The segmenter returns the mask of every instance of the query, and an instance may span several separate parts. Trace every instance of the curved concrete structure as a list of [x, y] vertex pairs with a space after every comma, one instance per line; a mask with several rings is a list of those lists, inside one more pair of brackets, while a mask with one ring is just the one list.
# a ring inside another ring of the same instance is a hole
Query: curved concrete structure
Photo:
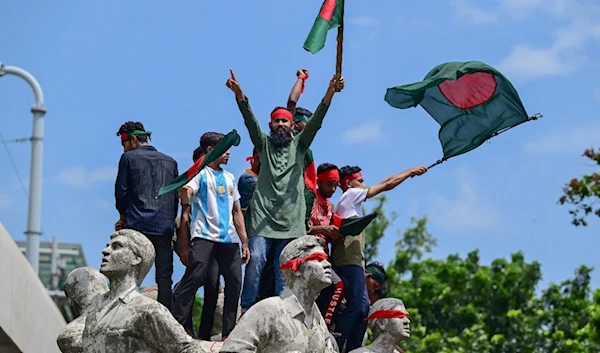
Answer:
[[66, 325], [65, 320], [38, 277], [4, 226], [0, 222], [0, 304], [0, 352], [7, 353], [60, 353], [55, 339]]

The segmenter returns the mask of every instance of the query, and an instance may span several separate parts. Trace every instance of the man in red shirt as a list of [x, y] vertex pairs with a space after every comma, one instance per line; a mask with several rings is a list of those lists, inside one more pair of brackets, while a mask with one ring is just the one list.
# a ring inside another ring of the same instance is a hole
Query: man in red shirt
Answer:
[[336, 190], [340, 180], [338, 167], [329, 163], [320, 164], [317, 170], [317, 187], [308, 222], [308, 234], [317, 236], [326, 239], [326, 245], [340, 237], [339, 229], [330, 223], [333, 215], [333, 206], [330, 200]]

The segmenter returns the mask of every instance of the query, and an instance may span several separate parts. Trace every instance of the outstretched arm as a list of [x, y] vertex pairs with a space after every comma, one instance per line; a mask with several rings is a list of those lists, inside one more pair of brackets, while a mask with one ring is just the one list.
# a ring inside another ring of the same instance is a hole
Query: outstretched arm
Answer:
[[259, 123], [255, 117], [251, 109], [247, 98], [244, 94], [238, 81], [232, 69], [230, 69], [230, 73], [231, 77], [226, 82], [227, 87], [234, 92], [238, 107], [244, 119], [244, 122], [248, 130], [251, 140], [258, 151], [262, 150], [263, 138], [264, 134], [261, 129]]
[[404, 171], [400, 173], [385, 179], [379, 183], [375, 185], [370, 187], [367, 194], [367, 198], [371, 198], [385, 191], [392, 190], [403, 182], [408, 178], [412, 176], [420, 175], [424, 174], [427, 170], [427, 168], [423, 166], [419, 166]]
[[304, 85], [305, 80], [308, 79], [308, 71], [305, 69], [299, 69], [297, 73], [297, 79], [290, 93], [287, 104], [287, 108], [292, 114], [292, 116], [295, 116], [296, 106], [303, 91]]
[[340, 92], [344, 87], [345, 83], [343, 77], [334, 76], [331, 80], [326, 93], [310, 120], [307, 123], [303, 131], [298, 136], [299, 146], [307, 151], [317, 132], [321, 127], [323, 121], [333, 97], [336, 92]]

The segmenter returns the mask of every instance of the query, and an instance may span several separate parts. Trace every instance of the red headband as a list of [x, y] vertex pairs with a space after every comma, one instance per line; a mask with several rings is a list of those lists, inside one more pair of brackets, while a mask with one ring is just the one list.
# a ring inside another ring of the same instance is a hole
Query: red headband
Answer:
[[129, 139], [129, 136], [127, 132], [123, 132], [120, 136], [121, 137], [121, 141], [125, 141]]
[[246, 161], [249, 161], [252, 165], [254, 162], [254, 161], [258, 155], [258, 153], [253, 154], [252, 156], [246, 157]]
[[403, 318], [408, 318], [408, 313], [404, 311], [400, 310], [379, 310], [368, 316], [364, 321], [368, 321], [376, 319], [382, 319]]
[[325, 171], [317, 175], [317, 179], [320, 181], [331, 181], [338, 182], [340, 181], [338, 169], [331, 169], [326, 171]]
[[280, 108], [271, 113], [271, 121], [272, 121], [278, 118], [283, 118], [287, 120], [292, 121], [293, 119], [292, 115], [290, 111], [286, 109]]
[[302, 258], [297, 258], [286, 262], [280, 266], [280, 269], [290, 269], [294, 272], [296, 272], [301, 264], [305, 262], [316, 260], [317, 261], [324, 261], [328, 259], [328, 255], [323, 252], [317, 252]]
[[358, 172], [351, 174], [344, 177], [341, 181], [341, 185], [345, 186], [347, 181], [352, 181], [358, 179], [362, 177], [362, 173], [361, 172]]

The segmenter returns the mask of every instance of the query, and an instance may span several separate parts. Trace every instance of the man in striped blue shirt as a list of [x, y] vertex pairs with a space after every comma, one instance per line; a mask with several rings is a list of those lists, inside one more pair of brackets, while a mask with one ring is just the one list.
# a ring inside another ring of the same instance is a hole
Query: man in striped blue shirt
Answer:
[[[197, 290], [204, 284], [207, 273], [214, 261], [218, 262], [219, 274], [223, 276], [225, 283], [225, 294], [223, 314], [223, 340], [227, 337], [235, 325], [242, 281], [241, 265], [249, 260], [248, 242], [243, 215], [239, 203], [240, 197], [233, 174], [222, 169], [221, 165], [228, 163], [230, 151], [229, 150], [205, 168], [180, 190], [181, 203], [191, 205], [191, 215], [182, 213], [180, 234], [182, 238], [181, 258], [188, 258], [188, 266], [173, 296], [172, 314], [182, 326], [189, 318]], [[201, 136], [200, 145], [205, 153], [210, 152], [223, 138], [224, 134], [209, 132]], [[240, 257], [240, 242], [243, 254]]]

